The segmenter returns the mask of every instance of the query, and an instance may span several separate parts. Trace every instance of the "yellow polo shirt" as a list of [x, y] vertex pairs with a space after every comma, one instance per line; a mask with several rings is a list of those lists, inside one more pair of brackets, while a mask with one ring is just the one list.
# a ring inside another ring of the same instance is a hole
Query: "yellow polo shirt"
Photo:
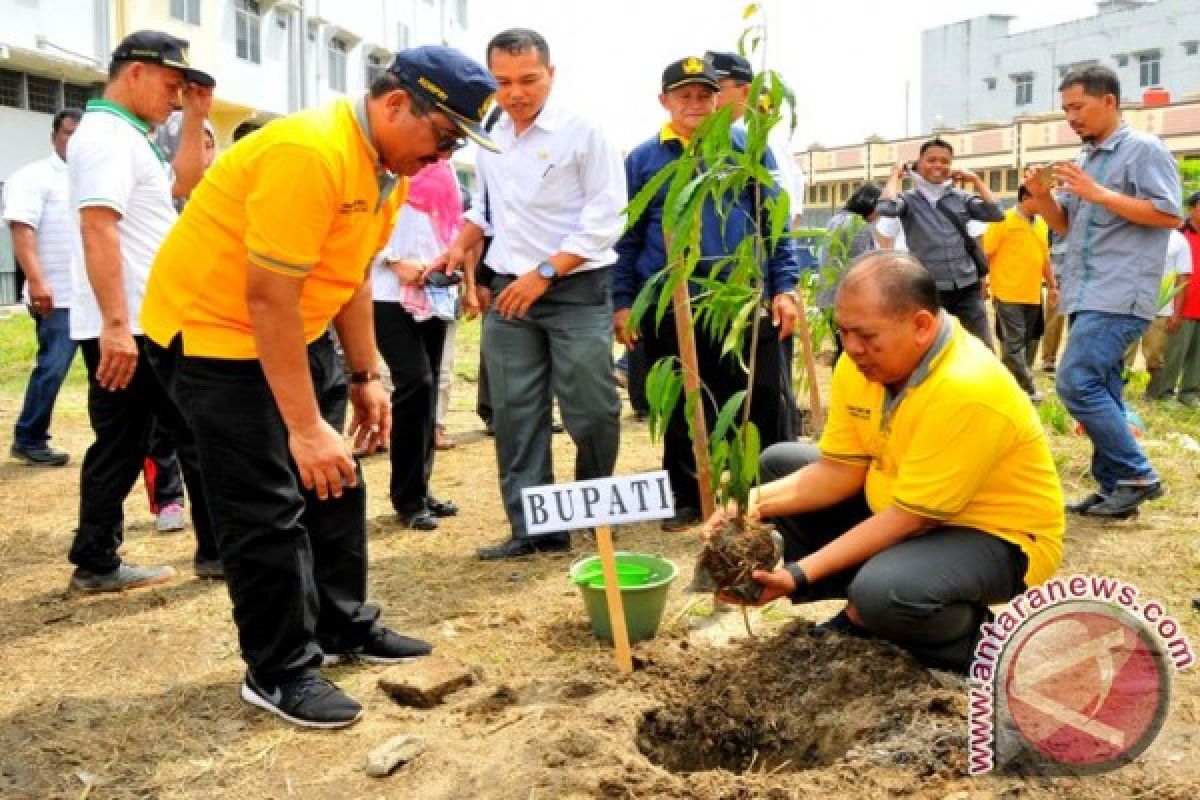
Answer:
[[952, 326], [939, 351], [937, 345], [896, 398], [889, 401], [884, 385], [868, 381], [848, 356], [842, 355], [834, 370], [829, 415], [819, 445], [824, 458], [868, 467], [865, 491], [870, 508], [877, 513], [893, 505], [948, 524], [976, 528], [1015, 544], [1028, 556], [1027, 587], [1039, 584], [1051, 577], [1061, 561], [1064, 524], [1063, 493], [1046, 436], [1032, 404], [1000, 362], [978, 339], [966, 333], [957, 321], [943, 312], [941, 324]]
[[1048, 226], [1039, 215], [1031, 222], [1015, 208], [1006, 211], [1004, 220], [989, 224], [983, 236], [983, 248], [989, 262], [989, 283], [993, 298], [1006, 303], [1040, 304], [1044, 265], [1049, 259]]
[[299, 302], [306, 343], [316, 340], [365, 279], [371, 259], [387, 242], [394, 216], [405, 196], [407, 181], [395, 191], [377, 167], [378, 157], [356, 115], [353, 101], [343, 98], [324, 108], [300, 112], [275, 121], [240, 141], [220, 156], [191, 195], [180, 218], [163, 243], [153, 264], [140, 317], [144, 332], [163, 347], [181, 332], [186, 355], [231, 359], [258, 358], [245, 295], [248, 264], [304, 281]]

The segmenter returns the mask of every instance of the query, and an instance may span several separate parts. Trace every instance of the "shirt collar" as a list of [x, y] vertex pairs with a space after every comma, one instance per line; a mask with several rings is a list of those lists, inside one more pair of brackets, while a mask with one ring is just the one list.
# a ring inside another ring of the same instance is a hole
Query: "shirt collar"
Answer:
[[[537, 128], [548, 133], [552, 133], [559, 128], [563, 121], [565, 112], [555, 103], [551, 94], [547, 99], [530, 128]], [[501, 115], [495, 126], [515, 135], [515, 124], [511, 117], [506, 112]]]
[[128, 123], [143, 136], [161, 163], [167, 164], [168, 160], [162, 148], [150, 137], [151, 129], [147, 123], [122, 106], [110, 100], [103, 98], [93, 98], [88, 101], [85, 107], [86, 112], [105, 113], [119, 117]]
[[395, 188], [397, 181], [397, 176], [389, 171], [383, 164], [372, 137], [366, 102], [366, 93], [358, 96], [353, 103], [353, 115], [363, 143], [374, 163], [379, 193], [379, 198], [376, 209], [377, 211]]
[[889, 417], [907, 392], [919, 386], [930, 376], [937, 360], [947, 348], [954, 334], [955, 323], [951, 317], [943, 308], [938, 312], [939, 330], [934, 342], [902, 386], [895, 392], [885, 386], [885, 417]]
[[670, 122], [666, 122], [660, 130], [659, 141], [664, 144], [669, 141], [674, 141], [679, 142], [681, 146], [685, 147], [689, 143], [689, 139], [682, 136], [674, 130]]
[[1117, 128], [1104, 140], [1088, 147], [1089, 152], [1099, 150], [1115, 151], [1120, 144], [1130, 135], [1130, 129], [1126, 122], [1121, 122]]

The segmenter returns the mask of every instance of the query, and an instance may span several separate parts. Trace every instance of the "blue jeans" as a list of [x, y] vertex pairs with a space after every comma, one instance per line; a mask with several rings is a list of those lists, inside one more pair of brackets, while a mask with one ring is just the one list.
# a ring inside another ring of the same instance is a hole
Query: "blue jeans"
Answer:
[[1071, 315], [1067, 347], [1059, 363], [1057, 375], [1057, 392], [1069, 412], [1083, 427], [1093, 444], [1092, 473], [1104, 494], [1113, 491], [1117, 485], [1141, 485], [1158, 481], [1158, 476], [1132, 434], [1124, 415], [1122, 371], [1124, 353], [1131, 344], [1137, 341], [1149, 325], [1148, 321], [1134, 316], [1092, 311], [1082, 311]]
[[77, 345], [69, 336], [69, 310], [56, 308], [46, 317], [34, 316], [38, 346], [35, 365], [26, 388], [23, 405], [14, 431], [14, 446], [20, 449], [39, 448], [47, 445], [49, 438], [49, 428], [56, 399], [74, 357]]

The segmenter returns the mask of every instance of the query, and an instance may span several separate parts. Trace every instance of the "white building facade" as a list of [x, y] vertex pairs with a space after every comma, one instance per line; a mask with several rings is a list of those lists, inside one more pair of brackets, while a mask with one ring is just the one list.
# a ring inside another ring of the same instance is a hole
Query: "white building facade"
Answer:
[[[0, 0], [0, 186], [18, 167], [49, 154], [52, 114], [66, 106], [80, 107], [103, 86], [112, 48], [127, 34], [144, 29], [163, 30], [190, 42], [189, 60], [217, 80], [212, 116], [219, 147], [227, 145], [240, 123], [260, 124], [296, 110], [320, 105], [337, 96], [364, 91], [374, 75], [386, 68], [396, 50], [423, 44], [464, 45], [470, 19], [470, 0]], [[7, 228], [0, 225], [0, 305], [13, 301], [11, 245]]]
[[1123, 101], [1140, 101], [1145, 90], [1163, 88], [1177, 101], [1200, 92], [1200, 0], [1101, 0], [1095, 16], [1018, 33], [1009, 33], [1013, 17], [1000, 15], [984, 16], [924, 31], [922, 38], [921, 128], [923, 132], [985, 122], [1005, 123], [1019, 116], [1059, 110], [1058, 85], [1069, 69], [1098, 63], [1114, 70], [1121, 81]]

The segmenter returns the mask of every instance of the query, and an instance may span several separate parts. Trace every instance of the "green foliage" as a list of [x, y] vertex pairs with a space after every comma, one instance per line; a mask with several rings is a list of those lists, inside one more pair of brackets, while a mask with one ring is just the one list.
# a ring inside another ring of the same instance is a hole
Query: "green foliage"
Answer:
[[1072, 427], [1072, 419], [1063, 404], [1056, 397], [1047, 397], [1037, 408], [1040, 419], [1044, 427], [1059, 435], [1064, 435], [1070, 432]]
[[[777, 182], [764, 165], [770, 130], [786, 120], [795, 129], [794, 95], [777, 72], [760, 68], [751, 86], [744, 122], [747, 133], [743, 150], [734, 147], [731, 134], [732, 108], [726, 107], [707, 117], [687, 143], [680, 157], [657, 173], [631, 200], [625, 212], [632, 227], [656, 198], [662, 196], [666, 254], [666, 266], [643, 287], [631, 309], [630, 324], [636, 328], [653, 308], [656, 326], [662, 324], [678, 287], [688, 285], [695, 331], [721, 344], [722, 353], [735, 358], [748, 375], [747, 386], [754, 386], [757, 319], [766, 308], [762, 265], [780, 242], [797, 234], [787, 230], [792, 213], [787, 193], [775, 192]], [[750, 489], [758, 482], [759, 432], [749, 420], [750, 390], [737, 393], [718, 410], [709, 443], [714, 500], [719, 507], [731, 504], [743, 514]], [[650, 409], [649, 421], [651, 436], [660, 438], [685, 389], [680, 359], [662, 359], [649, 370], [646, 391]], [[738, 244], [734, 251], [717, 258], [705, 258], [700, 249], [705, 206], [715, 209], [716, 224], [725, 226], [738, 202], [749, 195], [753, 201], [753, 233]], [[743, 10], [747, 24], [737, 47], [747, 58], [756, 53], [765, 62], [766, 24], [760, 5], [752, 3]], [[684, 406], [690, 428], [695, 423], [692, 413], [706, 389], [702, 386], [686, 396]]]
[[1181, 160], [1179, 165], [1184, 198], [1188, 197], [1193, 193], [1200, 190], [1200, 158], [1186, 158]]

